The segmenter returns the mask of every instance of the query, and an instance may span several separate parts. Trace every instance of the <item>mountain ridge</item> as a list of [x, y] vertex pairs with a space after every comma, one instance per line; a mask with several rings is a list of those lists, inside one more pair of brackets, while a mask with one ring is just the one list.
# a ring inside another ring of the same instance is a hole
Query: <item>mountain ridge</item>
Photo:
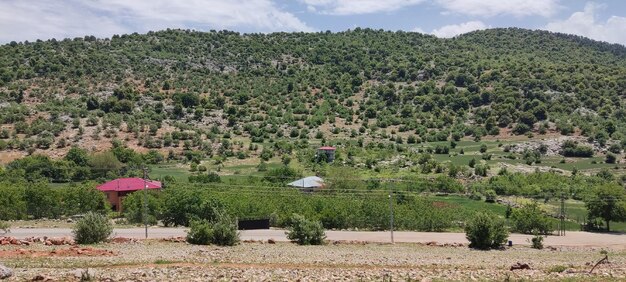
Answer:
[[118, 138], [135, 147], [182, 150], [181, 146], [172, 147], [172, 139], [182, 142], [189, 139], [169, 136], [175, 132], [192, 131], [198, 139], [185, 149], [205, 150], [210, 155], [217, 152], [223, 139], [238, 136], [256, 143], [282, 139], [365, 139], [374, 142], [438, 141], [495, 136], [506, 138], [527, 134], [581, 134], [593, 140], [626, 140], [624, 102], [626, 91], [626, 47], [550, 32], [508, 28], [476, 31], [447, 40], [412, 32], [396, 32], [357, 28], [346, 32], [243, 34], [228, 31], [200, 32], [185, 30], [171, 30], [116, 36], [104, 40], [89, 36], [59, 41], [51, 40], [25, 44], [11, 43], [0, 47], [0, 96], [3, 134], [0, 149], [23, 152], [41, 150], [45, 152], [94, 139], [96, 147]]

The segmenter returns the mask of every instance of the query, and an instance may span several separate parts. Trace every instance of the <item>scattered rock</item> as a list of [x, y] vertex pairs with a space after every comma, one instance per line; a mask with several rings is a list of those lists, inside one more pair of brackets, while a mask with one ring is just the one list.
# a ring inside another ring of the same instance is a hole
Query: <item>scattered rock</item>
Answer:
[[277, 242], [273, 239], [271, 238], [267, 240], [267, 243], [270, 244], [274, 244]]
[[33, 279], [30, 280], [33, 281], [53, 281], [54, 279], [48, 276], [43, 275], [39, 274], [40, 275], [36, 275]]
[[529, 270], [532, 268], [529, 265], [529, 264], [517, 262], [516, 264], [512, 265], [510, 269], [511, 271], [516, 270]]
[[79, 279], [84, 280], [82, 279], [86, 279], [86, 281], [89, 281], [95, 278], [96, 273], [94, 269], [86, 268], [88, 269], [79, 269], [74, 271], [74, 276]]
[[1, 264], [0, 265], [0, 279], [6, 279], [12, 276], [13, 276], [13, 270]]
[[137, 243], [138, 241], [138, 239], [132, 238], [119, 237], [115, 237], [108, 240], [108, 242], [113, 243]]
[[170, 238], [165, 238], [161, 239], [161, 241], [168, 242], [182, 243], [186, 242], [186, 238], [184, 237], [168, 237]]

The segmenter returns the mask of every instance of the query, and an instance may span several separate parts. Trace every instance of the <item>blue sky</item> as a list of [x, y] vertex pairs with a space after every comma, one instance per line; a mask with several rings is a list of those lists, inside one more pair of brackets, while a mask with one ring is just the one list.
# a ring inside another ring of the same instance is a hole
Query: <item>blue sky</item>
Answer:
[[114, 34], [120, 34], [172, 28], [185, 28], [205, 31], [213, 29], [227, 29], [242, 32], [305, 31], [341, 31], [358, 27], [368, 27], [376, 29], [413, 31], [432, 34], [441, 37], [451, 37], [474, 30], [499, 27], [517, 27], [548, 30], [581, 35], [598, 40], [626, 45], [626, 1], [620, 0], [589, 1], [583, 0], [268, 0], [224, 1], [210, 0], [34, 0], [0, 0], [0, 43], [28, 40], [90, 36], [110, 37]]

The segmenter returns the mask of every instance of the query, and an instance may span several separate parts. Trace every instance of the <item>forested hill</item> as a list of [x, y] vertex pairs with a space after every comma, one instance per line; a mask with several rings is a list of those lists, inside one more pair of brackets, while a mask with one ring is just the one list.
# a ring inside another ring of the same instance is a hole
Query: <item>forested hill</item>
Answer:
[[177, 148], [178, 141], [189, 140], [184, 149], [201, 149], [211, 155], [222, 138], [238, 136], [257, 142], [284, 138], [321, 139], [361, 138], [365, 140], [400, 139], [414, 142], [458, 139], [467, 136], [477, 139], [490, 135], [502, 137], [526, 134], [581, 134], [605, 144], [612, 140], [626, 140], [626, 48], [575, 36], [519, 29], [495, 29], [473, 32], [449, 40], [416, 33], [356, 29], [348, 32], [247, 34], [224, 31], [204, 32], [173, 30], [116, 36], [110, 39], [82, 38], [6, 44], [0, 47], [0, 151], [64, 151], [73, 143], [88, 149], [97, 149], [117, 138], [139, 148]]

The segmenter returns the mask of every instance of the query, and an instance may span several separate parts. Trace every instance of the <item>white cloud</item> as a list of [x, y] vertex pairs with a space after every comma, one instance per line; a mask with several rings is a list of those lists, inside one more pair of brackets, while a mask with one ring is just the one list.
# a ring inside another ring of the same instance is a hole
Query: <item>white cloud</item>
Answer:
[[383, 12], [390, 12], [398, 10], [405, 7], [415, 5], [423, 2], [426, 0], [299, 0], [303, 3], [306, 4], [309, 11], [325, 14], [338, 15], [348, 15], [365, 14]]
[[420, 33], [425, 34], [428, 32], [425, 32], [422, 28], [416, 27], [410, 31]]
[[[452, 13], [473, 16], [489, 17], [505, 15], [509, 15], [517, 17], [536, 16], [549, 17], [558, 11], [561, 7], [558, 3], [562, 0], [430, 0], [429, 2], [444, 9], [444, 14], [448, 14]], [[427, 2], [427, 0], [298, 0], [306, 5], [309, 12], [334, 15], [352, 15], [395, 11], [407, 7], [416, 5]]]
[[505, 15], [509, 15], [517, 17], [536, 16], [548, 17], [552, 15], [560, 9], [559, 0], [436, 0], [437, 3], [448, 12], [456, 13], [465, 15], [474, 16], [489, 17]]
[[566, 33], [581, 35], [597, 40], [626, 45], [626, 17], [612, 16], [608, 18], [605, 23], [596, 19], [595, 14], [597, 9], [605, 8], [603, 6], [592, 3], [588, 3], [585, 7], [583, 11], [574, 13], [566, 20], [550, 22], [546, 25], [545, 29], [552, 31]]
[[241, 1], [199, 0], [178, 1], [162, 0], [92, 0], [88, 1], [70, 0], [42, 0], [36, 1], [2, 0], [0, 4], [0, 42], [69, 37], [88, 35], [103, 37], [117, 33], [142, 32], [167, 28], [186, 28], [203, 30], [214, 29], [239, 29], [262, 32], [281, 31], [312, 31], [313, 29], [293, 15], [280, 9], [270, 0], [255, 0]]
[[461, 34], [466, 33], [477, 30], [480, 30], [488, 28], [483, 22], [479, 21], [469, 21], [469, 22], [458, 24], [449, 25], [443, 26], [437, 29], [435, 29], [430, 33], [436, 36], [442, 38], [450, 38]]

